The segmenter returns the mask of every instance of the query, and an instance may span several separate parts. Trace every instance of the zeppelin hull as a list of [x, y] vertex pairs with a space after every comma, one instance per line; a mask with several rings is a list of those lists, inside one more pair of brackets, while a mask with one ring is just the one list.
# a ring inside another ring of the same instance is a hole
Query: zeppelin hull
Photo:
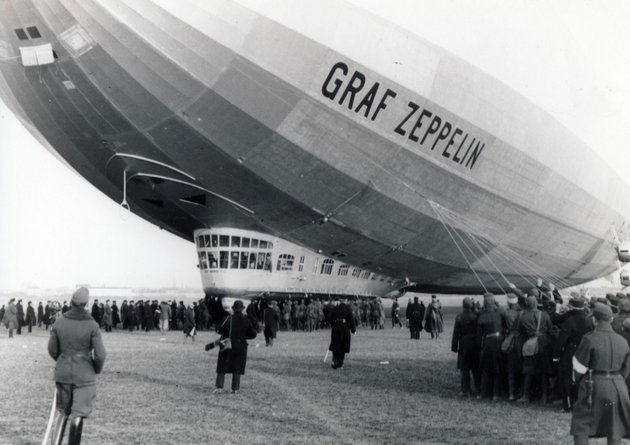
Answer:
[[[8, 1], [1, 3], [0, 84], [2, 98], [46, 145], [103, 192], [120, 203], [126, 182], [126, 198], [133, 212], [190, 241], [196, 228], [221, 226], [267, 233], [332, 257], [343, 255], [344, 262], [391, 277], [408, 278], [425, 291], [468, 293], [504, 289], [508, 280], [528, 288], [540, 275], [561, 285], [577, 284], [607, 274], [616, 268], [610, 230], [621, 226], [628, 208], [627, 189], [579, 141], [526, 101], [458, 59], [415, 38], [405, 40], [414, 54], [424, 54], [415, 71], [389, 72], [360, 51], [355, 55], [296, 28], [300, 23], [282, 23], [270, 13], [230, 2], [185, 2], [187, 7], [175, 10], [170, 2]], [[20, 49], [51, 42], [55, 62], [26, 67]], [[36, 26], [41, 37], [21, 40], [15, 30]], [[564, 169], [578, 172], [587, 166], [600, 181], [595, 184], [579, 175], [568, 175]], [[368, 30], [382, 24], [359, 14]], [[389, 37], [403, 40], [398, 30]]]

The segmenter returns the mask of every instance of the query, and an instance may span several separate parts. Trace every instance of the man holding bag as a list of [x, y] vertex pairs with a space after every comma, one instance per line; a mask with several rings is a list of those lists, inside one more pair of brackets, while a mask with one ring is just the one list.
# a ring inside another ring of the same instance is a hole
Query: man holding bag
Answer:
[[529, 295], [526, 301], [526, 309], [521, 313], [518, 329], [522, 336], [526, 339], [522, 346], [524, 380], [523, 385], [523, 395], [517, 402], [530, 402], [530, 392], [533, 378], [540, 376], [541, 380], [542, 394], [542, 402], [547, 404], [549, 392], [549, 377], [553, 374], [552, 349], [552, 345], [549, 336], [552, 329], [552, 324], [548, 313], [538, 310], [536, 297]]
[[[244, 303], [240, 300], [236, 300], [232, 307], [233, 311], [233, 315], [227, 317], [217, 330], [220, 335], [224, 345], [229, 344], [230, 346], [222, 346], [218, 356], [216, 372], [217, 372], [215, 392], [222, 392], [226, 373], [232, 373], [232, 380], [231, 384], [232, 394], [237, 394], [240, 388], [240, 376], [244, 374], [246, 365], [248, 344], [246, 340], [255, 338], [257, 334], [257, 329], [248, 316], [243, 315]], [[226, 342], [229, 338], [230, 342]]]

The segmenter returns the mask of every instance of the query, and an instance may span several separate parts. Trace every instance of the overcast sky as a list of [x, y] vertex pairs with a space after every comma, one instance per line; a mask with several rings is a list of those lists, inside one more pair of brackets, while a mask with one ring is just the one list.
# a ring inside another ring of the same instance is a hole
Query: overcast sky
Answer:
[[[514, 88], [566, 125], [624, 176], [630, 163], [629, 133], [630, 128], [630, 2], [623, 0], [589, 1], [443, 0], [438, 1], [398, 0], [386, 3], [381, 0], [352, 0], [463, 58]], [[193, 244], [179, 239], [132, 215], [126, 220], [122, 217], [119, 206], [64, 166], [36, 142], [0, 101], [0, 289], [19, 289], [28, 284], [44, 287], [72, 287], [80, 282], [94, 285], [163, 287], [178, 286], [201, 287]], [[322, 2], [328, 8], [332, 2]]]

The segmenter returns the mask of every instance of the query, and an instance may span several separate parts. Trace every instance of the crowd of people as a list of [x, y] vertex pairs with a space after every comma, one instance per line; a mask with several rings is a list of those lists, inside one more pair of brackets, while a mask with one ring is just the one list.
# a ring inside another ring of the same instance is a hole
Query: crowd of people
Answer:
[[548, 287], [540, 282], [526, 293], [512, 285], [507, 297], [507, 306], [500, 306], [490, 292], [484, 296], [483, 306], [475, 304], [471, 298], [463, 299], [463, 311], [456, 317], [451, 344], [452, 351], [458, 354], [457, 365], [461, 375], [461, 395], [496, 400], [506, 397], [511, 401], [524, 402], [539, 400], [544, 403], [561, 400], [564, 411], [570, 411], [575, 403], [577, 392], [573, 380], [573, 357], [584, 335], [593, 330], [592, 312], [595, 303], [607, 304], [617, 314], [612, 323], [613, 329], [630, 341], [630, 294], [609, 294], [604, 298], [589, 298], [579, 293], [573, 292], [567, 306], [556, 288]]
[[[565, 411], [574, 411], [571, 431], [579, 444], [596, 434], [615, 438], [630, 434], [630, 400], [625, 380], [630, 373], [630, 294], [609, 294], [604, 298], [590, 298], [574, 292], [566, 306], [558, 290], [539, 281], [527, 294], [511, 284], [506, 306], [500, 306], [492, 293], [485, 293], [482, 305], [468, 297], [463, 300], [462, 311], [455, 319], [450, 349], [457, 354], [461, 395], [496, 401], [505, 398], [512, 401], [528, 403], [536, 399], [544, 403], [559, 401]], [[313, 331], [330, 327], [331, 339], [329, 350], [333, 352], [332, 369], [343, 368], [345, 354], [350, 351], [351, 336], [358, 326], [384, 329], [385, 312], [380, 298], [347, 300], [310, 298], [274, 301], [263, 298], [251, 300], [246, 308], [242, 301], [236, 300], [229, 314], [218, 297], [207, 296], [188, 305], [176, 301], [124, 300], [119, 308], [116, 301], [94, 302], [85, 308], [87, 317], [101, 330], [178, 330], [194, 340], [196, 330], [214, 330], [220, 335], [219, 339], [206, 345], [206, 351], [218, 345], [220, 349], [217, 365], [216, 391], [223, 391], [225, 373], [232, 373], [232, 392], [238, 392], [247, 357], [247, 340], [264, 331], [265, 345], [272, 348], [278, 330]], [[61, 326], [53, 323], [62, 315], [87, 303], [87, 289], [73, 295], [73, 305], [51, 301], [34, 307], [30, 301], [24, 308], [21, 300], [12, 299], [0, 309], [0, 318], [9, 330], [9, 337], [26, 325], [30, 333], [35, 324], [47, 329], [54, 324], [58, 336]], [[419, 339], [422, 328], [436, 340], [443, 330], [442, 305], [434, 294], [426, 307], [416, 296], [406, 307], [405, 315], [412, 339]], [[402, 327], [399, 302], [395, 298], [392, 304], [392, 327]]]

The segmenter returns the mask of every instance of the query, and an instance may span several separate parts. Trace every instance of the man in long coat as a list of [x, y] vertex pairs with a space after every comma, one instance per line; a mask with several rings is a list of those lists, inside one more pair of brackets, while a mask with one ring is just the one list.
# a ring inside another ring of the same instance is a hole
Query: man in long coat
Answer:
[[584, 300], [572, 298], [569, 303], [569, 311], [567, 316], [561, 326], [558, 337], [555, 342], [553, 350], [553, 361], [558, 363], [558, 381], [564, 412], [570, 412], [577, 398], [577, 388], [573, 383], [573, 367], [572, 362], [574, 354], [584, 335], [593, 330], [593, 323], [584, 310]]
[[32, 303], [29, 301], [27, 305], [26, 314], [26, 324], [28, 327], [28, 332], [30, 333], [32, 332], [32, 328], [36, 321], [35, 311], [33, 307], [32, 308]]
[[17, 328], [18, 321], [17, 316], [17, 309], [14, 302], [16, 298], [11, 298], [5, 310], [4, 316], [2, 321], [9, 330], [9, 338], [13, 338], [13, 330]]
[[92, 317], [100, 327], [102, 322], [101, 319], [101, 313], [97, 298], [95, 299], [91, 309], [91, 315]]
[[532, 356], [523, 356], [523, 373], [524, 377], [523, 388], [523, 396], [517, 401], [522, 402], [529, 402], [533, 378], [539, 376], [541, 377], [542, 397], [543, 404], [547, 402], [549, 393], [549, 377], [553, 374], [552, 353], [552, 348], [550, 338], [552, 328], [552, 324], [548, 313], [538, 309], [538, 301], [535, 296], [529, 295], [526, 300], [527, 308], [521, 314], [518, 329], [526, 343], [528, 339], [537, 338], [538, 348], [538, 352]]
[[[267, 307], [264, 312], [264, 333], [266, 344], [266, 346], [273, 347], [273, 341], [276, 337], [280, 320], [278, 312], [276, 309], [276, 302], [272, 301], [270, 306]], [[311, 305], [315, 304], [311, 301]]]
[[23, 307], [21, 301], [23, 300], [19, 299], [15, 307], [16, 307], [17, 312], [17, 334], [21, 336], [21, 329], [24, 324], [25, 324]]
[[44, 321], [44, 309], [42, 303], [43, 302], [39, 302], [37, 309], [37, 324], [41, 329], [41, 326]]
[[119, 309], [115, 300], [114, 300], [111, 307], [112, 319], [112, 324], [113, 328], [116, 328], [120, 322], [120, 316]]
[[432, 295], [432, 299], [426, 310], [425, 321], [425, 330], [430, 333], [432, 339], [437, 339], [439, 335], [443, 330], [443, 321], [441, 303], [437, 299], [435, 295]]
[[80, 445], [84, 418], [89, 416], [92, 410], [92, 404], [96, 396], [96, 375], [102, 371], [106, 356], [106, 352], [101, 338], [100, 329], [85, 308], [88, 302], [89, 292], [85, 287], [81, 287], [73, 294], [71, 310], [59, 317], [53, 326], [49, 340], [48, 349], [49, 354], [56, 362], [54, 377], [57, 389], [56, 412], [57, 421], [53, 437], [54, 443], [62, 443], [66, 424], [70, 420], [69, 444]]
[[574, 407], [571, 422], [570, 434], [574, 436], [574, 443], [578, 445], [587, 444], [589, 437], [607, 437], [609, 444], [621, 444], [622, 437], [630, 437], [630, 400], [625, 379], [630, 375], [630, 348], [624, 338], [614, 332], [611, 326], [612, 314], [611, 308], [604, 304], [596, 303], [593, 312], [595, 329], [583, 337], [574, 355], [573, 364], [579, 385], [577, 402]]
[[112, 328], [112, 311], [109, 302], [109, 300], [106, 300], [104, 307], [103, 314], [103, 323], [106, 332], [111, 332]]
[[460, 396], [466, 397], [472, 395], [471, 376], [472, 373], [476, 387], [479, 391], [478, 366], [478, 357], [479, 353], [476, 340], [477, 324], [477, 315], [472, 311], [473, 303], [471, 299], [467, 297], [463, 301], [463, 312], [457, 315], [454, 326], [451, 347], [452, 352], [458, 353], [457, 363], [457, 367], [460, 371], [460, 377], [461, 389]]
[[501, 381], [502, 365], [501, 344], [505, 327], [505, 322], [502, 314], [498, 309], [495, 302], [494, 295], [487, 292], [484, 296], [484, 305], [482, 310], [477, 319], [477, 343], [480, 349], [479, 367], [479, 371], [481, 375], [481, 385], [479, 397], [485, 397], [490, 398], [494, 401], [498, 401], [501, 390]]
[[331, 326], [331, 341], [328, 349], [333, 352], [332, 369], [342, 368], [344, 360], [345, 354], [350, 352], [351, 340], [351, 334], [356, 333], [356, 326], [352, 312], [349, 307], [343, 302], [339, 303], [337, 299], [338, 304], [332, 308], [329, 314], [329, 319]]
[[424, 318], [424, 309], [422, 305], [418, 302], [418, 297], [414, 297], [413, 302], [409, 302], [406, 309], [406, 318], [407, 318], [410, 331], [410, 339], [420, 339], [420, 333], [422, 329], [422, 322]]
[[240, 300], [236, 300], [232, 305], [233, 315], [226, 317], [217, 330], [223, 340], [229, 338], [231, 342], [231, 348], [227, 349], [221, 349], [218, 356], [216, 371], [217, 374], [215, 383], [216, 387], [215, 392], [222, 392], [226, 373], [232, 374], [232, 380], [231, 385], [232, 393], [236, 394], [240, 389], [240, 378], [245, 372], [247, 359], [248, 339], [254, 339], [257, 334], [256, 322], [251, 317], [243, 315], [244, 303]]

